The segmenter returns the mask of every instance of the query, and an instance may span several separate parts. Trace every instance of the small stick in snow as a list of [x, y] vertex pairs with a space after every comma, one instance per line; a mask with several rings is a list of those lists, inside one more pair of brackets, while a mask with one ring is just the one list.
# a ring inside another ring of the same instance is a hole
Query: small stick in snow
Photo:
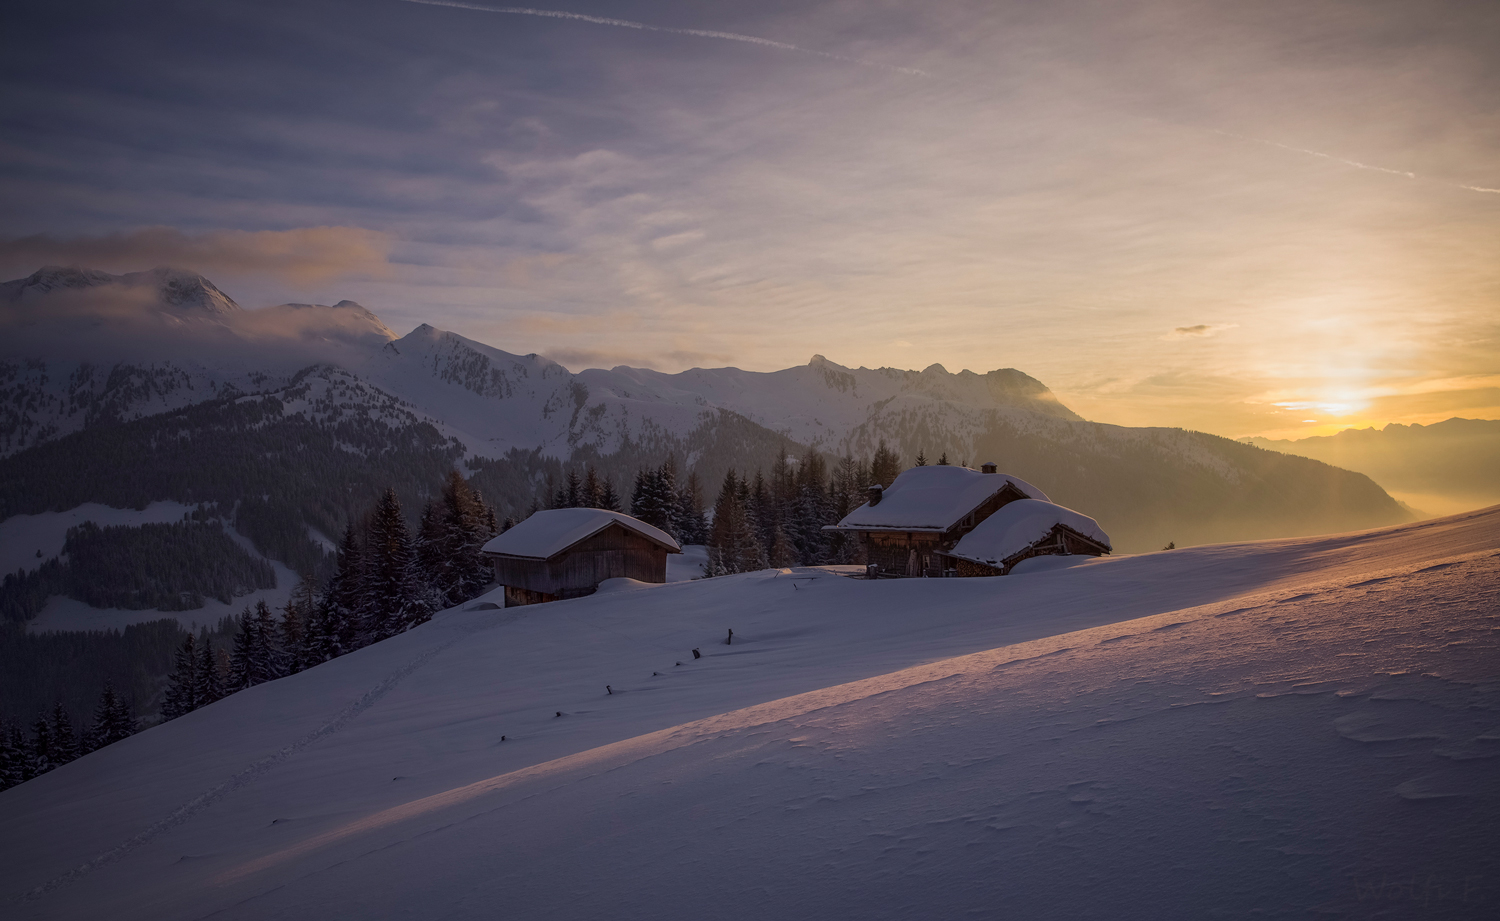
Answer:
[[653, 677], [659, 677], [661, 673], [657, 672], [653, 672]]
[[728, 630], [728, 636], [726, 640], [726, 645], [732, 645], [733, 633], [732, 628]]
[[610, 685], [606, 685], [606, 689], [608, 694], [611, 695], [613, 694], [612, 688]]
[[557, 711], [556, 714], [556, 718], [560, 718], [563, 714], [561, 711]]
[[506, 741], [506, 736], [502, 734], [500, 741], [502, 742]]
[[697, 648], [692, 649], [694, 659], [698, 659], [701, 658], [701, 651]]

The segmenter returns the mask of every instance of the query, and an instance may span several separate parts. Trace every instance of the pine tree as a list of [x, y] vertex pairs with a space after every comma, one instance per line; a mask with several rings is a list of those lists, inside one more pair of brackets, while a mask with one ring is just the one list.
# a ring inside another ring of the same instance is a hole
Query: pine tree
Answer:
[[188, 635], [174, 657], [174, 669], [168, 679], [168, 686], [160, 714], [164, 720], [171, 720], [187, 714], [202, 704], [196, 640], [192, 634]]
[[919, 467], [928, 465], [925, 457], [925, 453], [919, 449], [919, 451], [915, 461], [915, 466]]
[[295, 649], [288, 648], [296, 664], [296, 671], [309, 668], [325, 660], [322, 654], [322, 643], [325, 633], [321, 620], [322, 613], [319, 601], [317, 580], [311, 573], [303, 572], [289, 600], [289, 606], [295, 606], [302, 619], [300, 638]]
[[774, 568], [782, 568], [789, 567], [795, 564], [795, 549], [784, 528], [777, 526], [773, 536], [773, 540], [768, 552], [770, 566]]
[[45, 713], [39, 713], [32, 725], [32, 736], [29, 755], [29, 773], [31, 777], [36, 777], [51, 770], [58, 765], [53, 756], [52, 726]]
[[481, 593], [493, 579], [491, 564], [482, 552], [483, 545], [497, 533], [493, 513], [458, 471], [454, 469], [449, 476], [436, 509], [430, 535], [426, 520], [419, 558], [425, 559], [422, 569], [425, 580], [435, 594], [430, 606], [447, 607], [458, 605]]
[[600, 480], [594, 465], [590, 464], [587, 468], [581, 492], [581, 503], [583, 507], [594, 508], [602, 508], [603, 496], [603, 485]]
[[95, 709], [93, 726], [88, 734], [88, 749], [92, 751], [114, 743], [136, 732], [136, 719], [130, 708], [118, 694], [111, 683], [106, 682], [98, 704]]
[[344, 535], [336, 554], [336, 570], [323, 597], [318, 624], [319, 631], [314, 641], [320, 660], [325, 661], [359, 648], [359, 619], [365, 594], [365, 578], [364, 553], [353, 521], [346, 526]]
[[947, 458], [946, 452], [943, 452], [937, 462], [937, 464], [941, 466], [946, 466], [950, 464]]
[[892, 484], [901, 471], [900, 462], [896, 455], [887, 446], [883, 438], [879, 443], [871, 463], [869, 481], [870, 485], [877, 484], [887, 488]]
[[703, 544], [707, 542], [708, 530], [701, 485], [696, 470], [689, 474], [686, 484], [679, 494], [677, 516], [679, 524], [681, 542], [685, 544]]
[[52, 757], [55, 764], [59, 765], [67, 763], [79, 757], [80, 753], [79, 739], [73, 726], [71, 717], [60, 700], [55, 705], [50, 718]]
[[260, 676], [260, 683], [282, 677], [288, 674], [286, 656], [280, 642], [280, 632], [275, 614], [263, 600], [257, 602], [254, 611], [257, 644], [256, 651], [256, 661]]
[[18, 785], [31, 777], [30, 753], [21, 729], [10, 721], [0, 721], [0, 791]]
[[225, 695], [224, 682], [226, 677], [221, 673], [219, 654], [214, 648], [205, 631], [199, 642], [199, 652], [195, 670], [198, 693], [197, 706], [201, 707], [220, 699]]
[[432, 610], [420, 581], [414, 547], [394, 489], [387, 488], [378, 503], [368, 526], [366, 544], [368, 559], [368, 599], [363, 626], [368, 642], [378, 641], [408, 629], [430, 618]]
[[233, 649], [231, 656], [231, 671], [228, 689], [232, 692], [250, 688], [264, 680], [260, 665], [260, 641], [257, 635], [258, 629], [256, 620], [248, 606], [237, 620], [238, 628], [235, 634]]
[[707, 539], [710, 555], [707, 575], [723, 575], [760, 569], [765, 566], [759, 542], [747, 514], [747, 502], [748, 492], [734, 470], [730, 469], [726, 475], [715, 504], [713, 520]]
[[583, 499], [583, 485], [576, 470], [570, 469], [565, 482], [564, 495], [567, 508], [574, 508], [585, 507]]
[[597, 507], [603, 509], [617, 512], [621, 510], [621, 500], [615, 490], [612, 477], [606, 476], [603, 481], [601, 497]]

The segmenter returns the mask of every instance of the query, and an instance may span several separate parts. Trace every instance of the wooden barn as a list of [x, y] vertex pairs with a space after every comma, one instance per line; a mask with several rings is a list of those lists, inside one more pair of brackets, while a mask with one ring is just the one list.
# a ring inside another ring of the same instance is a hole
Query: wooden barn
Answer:
[[[1056, 510], [1056, 521], [1069, 527], [1087, 520], [1091, 526], [1074, 535], [1060, 530], [1049, 545], [1044, 541], [1028, 547], [1030, 556], [1048, 552], [1109, 553], [1109, 541], [1093, 520], [1051, 503], [1042, 491], [1016, 477], [998, 473], [994, 464], [984, 464], [980, 470], [944, 465], [914, 467], [901, 473], [889, 488], [870, 487], [868, 502], [828, 529], [859, 534], [865, 560], [874, 575], [882, 577], [928, 577], [1005, 574], [1010, 566], [992, 566], [988, 556], [974, 559], [953, 554], [963, 540], [1012, 503], [1027, 502], [1033, 515], [1044, 513], [1037, 505]], [[985, 544], [986, 554], [995, 548]]]
[[625, 577], [644, 582], [665, 583], [667, 555], [682, 552], [676, 541], [667, 533], [630, 516], [608, 510], [575, 508], [539, 511], [484, 545], [483, 552], [493, 561], [497, 582], [503, 586], [506, 607], [553, 601], [593, 594], [604, 579]]
[[1109, 539], [1094, 519], [1053, 503], [1032, 499], [1013, 501], [987, 518], [960, 539], [952, 549], [942, 554], [959, 576], [988, 576], [1008, 574], [1019, 562], [1039, 556], [1102, 555], [1111, 552]]

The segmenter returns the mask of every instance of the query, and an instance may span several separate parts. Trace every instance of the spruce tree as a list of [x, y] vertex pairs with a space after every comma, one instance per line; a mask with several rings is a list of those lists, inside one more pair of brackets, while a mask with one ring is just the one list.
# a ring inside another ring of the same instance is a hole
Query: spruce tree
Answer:
[[346, 526], [344, 535], [336, 554], [336, 570], [323, 597], [318, 620], [318, 631], [314, 643], [320, 661], [331, 659], [358, 648], [359, 629], [358, 620], [364, 594], [364, 577], [363, 552], [353, 521]]
[[79, 738], [75, 730], [70, 716], [62, 702], [58, 701], [54, 706], [50, 719], [52, 758], [55, 764], [60, 765], [76, 759], [80, 754]]
[[708, 528], [703, 499], [701, 483], [696, 472], [689, 473], [685, 486], [679, 493], [677, 518], [679, 523], [679, 540], [685, 544], [706, 544]]
[[258, 631], [257, 622], [248, 606], [237, 620], [238, 627], [235, 633], [231, 655], [231, 673], [228, 687], [231, 692], [247, 689], [263, 681], [260, 655], [261, 645], [257, 635]]
[[171, 720], [187, 714], [202, 704], [196, 640], [192, 634], [188, 634], [174, 656], [174, 668], [168, 679], [168, 686], [160, 714], [164, 720]]
[[224, 683], [225, 677], [221, 672], [218, 651], [214, 648], [205, 631], [198, 644], [199, 648], [196, 670], [198, 697], [197, 706], [201, 707], [220, 699], [225, 695]]
[[795, 554], [796, 549], [787, 534], [784, 528], [778, 526], [774, 533], [772, 543], [768, 551], [769, 559], [769, 565], [774, 568], [785, 568], [796, 564]]
[[581, 492], [581, 502], [584, 507], [593, 508], [603, 508], [603, 485], [593, 464], [588, 464]]
[[52, 734], [52, 727], [45, 713], [39, 713], [32, 725], [32, 737], [30, 746], [28, 771], [31, 777], [36, 777], [53, 769], [58, 763], [54, 761]]
[[915, 466], [919, 467], [928, 465], [927, 464], [924, 451], [919, 450], [915, 462]]
[[0, 721], [0, 791], [15, 786], [30, 778], [30, 757], [24, 736], [20, 728], [10, 721]]
[[630, 515], [642, 521], [648, 521], [648, 517], [652, 515], [652, 511], [649, 506], [653, 491], [648, 485], [648, 477], [654, 476], [645, 469], [638, 469], [636, 476], [630, 504]]
[[256, 641], [254, 659], [258, 680], [254, 683], [261, 683], [288, 675], [286, 656], [280, 642], [280, 633], [276, 617], [270, 607], [263, 600], [257, 602], [254, 611]]
[[571, 508], [586, 507], [583, 498], [583, 485], [576, 470], [570, 469], [565, 482], [564, 490], [565, 508]]
[[940, 456], [937, 462], [937, 465], [942, 466], [948, 466], [949, 462], [945, 451]]
[[803, 565], [820, 565], [826, 562], [827, 536], [821, 527], [832, 523], [825, 461], [816, 449], [808, 448], [798, 465], [796, 477], [796, 495], [788, 529], [796, 549], [797, 557]]
[[885, 440], [881, 439], [871, 462], [870, 468], [869, 485], [877, 484], [887, 488], [892, 484], [901, 471], [900, 460], [887, 446]]
[[136, 720], [130, 708], [115, 690], [111, 683], [106, 682], [98, 704], [95, 709], [93, 726], [88, 734], [88, 747], [91, 752], [127, 737], [136, 731]]
[[288, 609], [294, 608], [298, 612], [300, 631], [294, 645], [287, 645], [285, 628], [283, 628], [283, 645], [293, 663], [293, 671], [300, 671], [324, 661], [320, 651], [320, 638], [322, 634], [317, 582], [314, 576], [305, 572], [301, 576], [288, 602]]
[[603, 481], [601, 497], [597, 507], [603, 509], [617, 512], [621, 511], [621, 500], [615, 490], [612, 477], [606, 476]]
[[378, 641], [410, 628], [430, 618], [432, 609], [424, 591], [417, 571], [415, 550], [394, 489], [388, 487], [382, 495], [370, 520], [366, 542], [368, 585], [368, 599], [363, 626], [368, 642]]

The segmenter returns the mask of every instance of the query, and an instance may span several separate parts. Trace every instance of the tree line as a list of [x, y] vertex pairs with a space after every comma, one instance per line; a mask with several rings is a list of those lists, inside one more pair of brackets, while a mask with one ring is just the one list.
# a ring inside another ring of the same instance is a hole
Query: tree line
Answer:
[[0, 582], [0, 617], [9, 622], [25, 622], [38, 614], [52, 595], [64, 595], [99, 608], [175, 611], [195, 610], [204, 607], [205, 597], [213, 597], [224, 603], [255, 590], [276, 587], [274, 570], [268, 562], [249, 553], [226, 534], [220, 521], [201, 521], [202, 508], [191, 514], [201, 517], [177, 522], [100, 527], [90, 520], [67, 530], [61, 557], [48, 560], [35, 569], [6, 574]]
[[[679, 482], [675, 457], [669, 456], [659, 467], [638, 468], [630, 500], [630, 515], [669, 534], [681, 544], [703, 544], [708, 538], [708, 524], [702, 487], [695, 471]], [[530, 513], [546, 508], [593, 508], [622, 512], [621, 500], [615, 490], [612, 478], [601, 475], [591, 463], [581, 477], [576, 469], [570, 469], [560, 485], [549, 479], [545, 492], [546, 504], [540, 496], [533, 503]], [[508, 518], [501, 529], [508, 530], [512, 523]]]
[[810, 447], [795, 464], [784, 452], [774, 461], [768, 477], [760, 468], [752, 476], [742, 475], [732, 468], [727, 472], [714, 507], [712, 525], [707, 535], [709, 554], [706, 575], [714, 576], [777, 567], [857, 562], [858, 542], [850, 535], [822, 530], [825, 525], [834, 524], [866, 501], [866, 489], [873, 483], [888, 487], [902, 470], [898, 456], [881, 440], [873, 456], [866, 460], [847, 453], [830, 461]]
[[211, 641], [187, 637], [177, 652], [162, 711], [163, 719], [173, 719], [235, 692], [296, 673], [418, 626], [438, 611], [476, 597], [492, 580], [492, 569], [481, 553], [482, 545], [499, 531], [493, 511], [456, 469], [450, 473], [436, 501], [427, 502], [415, 531], [409, 527], [394, 489], [386, 489], [370, 512], [347, 526], [336, 553], [336, 570], [325, 586], [305, 575], [278, 616], [263, 600], [237, 618], [231, 649], [215, 649]]
[[33, 723], [30, 738], [21, 727], [13, 723], [0, 724], [0, 790], [6, 789], [50, 771], [81, 756], [127, 737], [137, 731], [138, 721], [131, 707], [116, 691], [112, 684], [106, 682], [91, 724], [81, 735], [75, 730], [67, 708], [59, 701], [49, 713], [39, 714]]
[[[437, 499], [426, 504], [415, 530], [408, 525], [394, 488], [385, 490], [371, 511], [348, 524], [336, 554], [336, 570], [325, 586], [310, 574], [304, 576], [279, 614], [262, 600], [231, 621], [232, 637], [226, 645], [216, 646], [206, 630], [199, 637], [189, 633], [176, 649], [161, 711], [162, 720], [174, 719], [235, 692], [300, 671], [413, 628], [444, 608], [455, 606], [481, 593], [492, 580], [492, 571], [480, 548], [499, 531], [493, 511], [457, 470], [451, 471]], [[6, 786], [27, 780], [135, 731], [140, 721], [112, 686], [107, 684], [91, 729], [81, 738], [74, 732], [67, 708], [60, 702], [33, 722], [30, 735], [14, 724], [0, 725], [0, 769]]]

